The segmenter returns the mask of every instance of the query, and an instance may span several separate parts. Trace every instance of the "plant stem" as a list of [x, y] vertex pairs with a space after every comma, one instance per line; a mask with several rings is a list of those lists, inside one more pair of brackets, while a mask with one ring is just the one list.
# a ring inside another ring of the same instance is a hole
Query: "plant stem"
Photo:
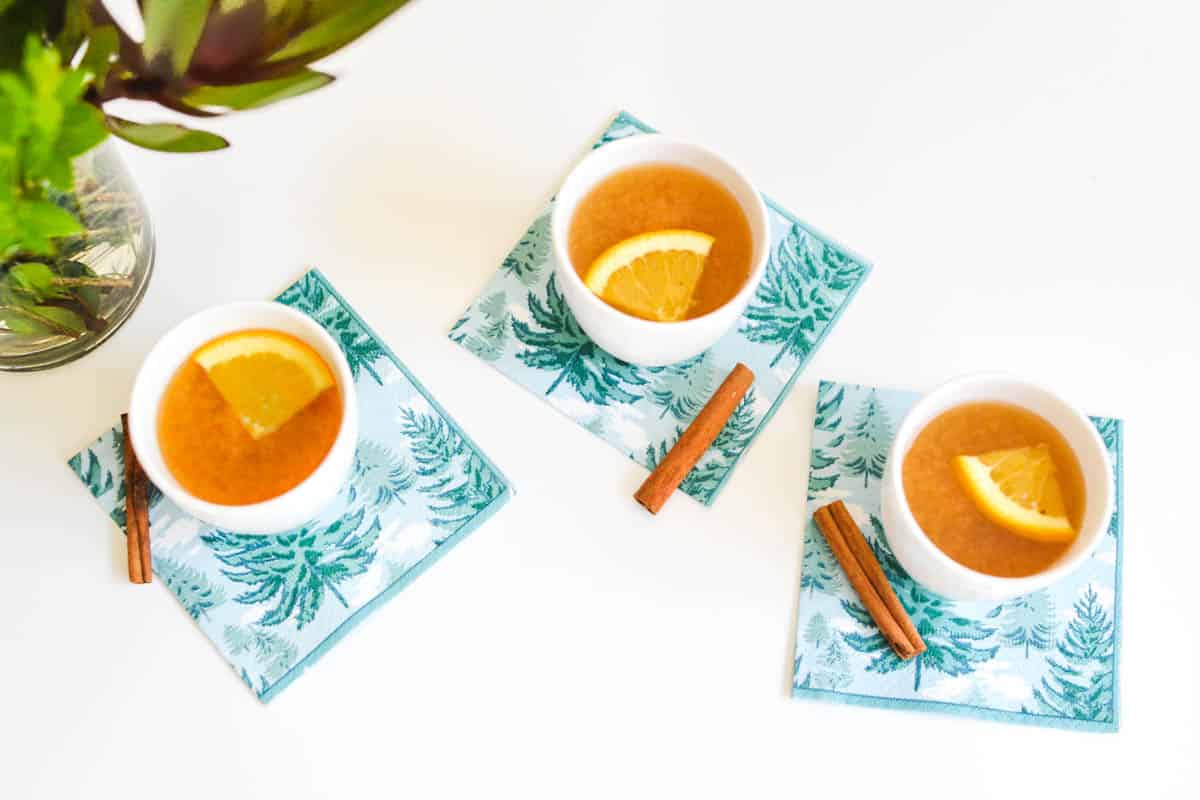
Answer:
[[67, 287], [130, 288], [134, 285], [132, 278], [122, 277], [56, 277], [52, 279], [53, 285]]

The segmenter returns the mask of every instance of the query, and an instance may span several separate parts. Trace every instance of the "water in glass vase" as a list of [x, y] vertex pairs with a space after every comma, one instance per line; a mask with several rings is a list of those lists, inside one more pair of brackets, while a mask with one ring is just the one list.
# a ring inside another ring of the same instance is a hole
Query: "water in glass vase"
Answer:
[[[54, 367], [74, 360], [96, 348], [124, 323], [143, 297], [152, 269], [155, 249], [152, 227], [140, 194], [120, 160], [113, 142], [106, 142], [73, 161], [74, 191], [54, 198], [54, 202], [78, 215], [85, 232], [56, 241], [56, 254], [47, 260], [54, 269], [61, 296], [45, 301], [43, 319], [7, 306], [0, 296], [0, 370], [27, 371]], [[18, 264], [0, 259], [0, 273], [11, 271]]]

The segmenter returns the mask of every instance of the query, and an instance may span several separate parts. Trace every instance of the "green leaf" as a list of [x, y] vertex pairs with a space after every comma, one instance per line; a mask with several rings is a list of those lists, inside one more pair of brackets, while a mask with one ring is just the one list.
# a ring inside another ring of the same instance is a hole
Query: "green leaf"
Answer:
[[34, 297], [38, 302], [67, 296], [66, 292], [54, 284], [55, 274], [53, 270], [45, 264], [38, 262], [26, 262], [14, 265], [9, 269], [8, 278], [13, 289]]
[[260, 107], [299, 95], [323, 87], [334, 80], [333, 76], [308, 69], [303, 69], [296, 74], [281, 78], [234, 86], [202, 86], [186, 95], [187, 102], [199, 106], [216, 106], [236, 110], [246, 110]]
[[0, 73], [0, 143], [15, 144], [19, 138], [25, 135], [29, 124], [29, 108], [31, 101], [28, 89], [24, 83], [14, 75], [9, 73]]
[[69, 212], [48, 200], [32, 199], [24, 199], [16, 204], [15, 214], [18, 228], [23, 235], [24, 245], [29, 252], [37, 254], [53, 254], [54, 248], [51, 239], [78, 234], [84, 230], [80, 222]]
[[[103, 115], [98, 109], [86, 103], [80, 102], [67, 107], [63, 120], [62, 130], [54, 149], [54, 159], [65, 164], [71, 159], [86, 152], [106, 138], [108, 134]], [[60, 188], [67, 189], [72, 187], [60, 185]]]
[[111, 25], [105, 25], [94, 29], [90, 32], [85, 53], [79, 64], [78, 69], [83, 73], [91, 76], [92, 83], [99, 90], [103, 89], [104, 83], [111, 66], [119, 50], [119, 38], [116, 28]]
[[29, 33], [49, 29], [56, 11], [61, 2], [47, 2], [47, 0], [6, 0], [4, 11], [0, 13], [0, 70], [19, 70], [23, 55], [23, 45]]
[[182, 75], [186, 72], [196, 47], [200, 40], [213, 0], [145, 0], [142, 4], [145, 30], [145, 35], [142, 47], [144, 57], [151, 71], [161, 76], [170, 78]]
[[228, 147], [229, 143], [222, 137], [209, 132], [186, 128], [180, 125], [163, 123], [141, 124], [108, 115], [106, 119], [107, 126], [112, 133], [133, 144], [149, 149], [164, 152], [203, 152], [216, 150]]
[[88, 7], [91, 0], [66, 0], [63, 4], [62, 17], [62, 28], [54, 35], [54, 43], [64, 62], [69, 64], [72, 59], [86, 39], [91, 25], [91, 20]]
[[74, 312], [63, 308], [42, 305], [32, 306], [21, 306], [8, 305], [0, 307], [0, 320], [13, 332], [28, 335], [58, 334], [76, 337], [83, 334], [86, 329], [82, 318]]
[[351, 0], [342, 4], [320, 21], [300, 33], [270, 57], [268, 63], [294, 62], [298, 65], [309, 63], [332, 53], [358, 38], [402, 6], [406, 4], [407, 0]]

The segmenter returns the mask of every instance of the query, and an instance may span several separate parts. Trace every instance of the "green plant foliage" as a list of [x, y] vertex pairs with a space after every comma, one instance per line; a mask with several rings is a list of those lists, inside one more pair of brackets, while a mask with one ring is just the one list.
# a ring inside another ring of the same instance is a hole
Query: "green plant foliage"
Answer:
[[143, 124], [108, 115], [105, 121], [109, 130], [123, 140], [142, 147], [163, 152], [188, 153], [213, 151], [227, 147], [229, 143], [223, 137], [209, 132], [192, 129], [177, 124], [163, 123]]
[[190, 64], [193, 53], [200, 40], [206, 20], [213, 4], [213, 0], [142, 0], [141, 4], [145, 33], [142, 48], [143, 59], [150, 74], [171, 78], [184, 74]]

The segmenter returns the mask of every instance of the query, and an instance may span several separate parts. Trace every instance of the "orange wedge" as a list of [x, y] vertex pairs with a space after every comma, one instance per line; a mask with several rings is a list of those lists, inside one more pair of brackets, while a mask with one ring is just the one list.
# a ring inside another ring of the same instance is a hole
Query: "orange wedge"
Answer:
[[605, 302], [629, 314], [653, 321], [669, 322], [683, 319], [691, 308], [695, 291], [714, 240], [712, 236], [692, 230], [670, 229], [641, 234], [617, 243], [601, 254], [590, 267], [585, 278], [586, 285]]
[[993, 451], [976, 456], [961, 455], [954, 459], [954, 469], [960, 483], [980, 511], [993, 522], [1023, 537], [1044, 542], [1067, 542], [1074, 537], [1075, 531], [1068, 518], [1053, 459], [1047, 444]]
[[194, 353], [192, 358], [204, 370], [253, 438], [259, 439], [277, 430], [325, 390], [334, 385], [334, 376], [323, 358], [308, 344], [293, 336], [273, 330], [245, 330], [228, 334], [209, 342]]

